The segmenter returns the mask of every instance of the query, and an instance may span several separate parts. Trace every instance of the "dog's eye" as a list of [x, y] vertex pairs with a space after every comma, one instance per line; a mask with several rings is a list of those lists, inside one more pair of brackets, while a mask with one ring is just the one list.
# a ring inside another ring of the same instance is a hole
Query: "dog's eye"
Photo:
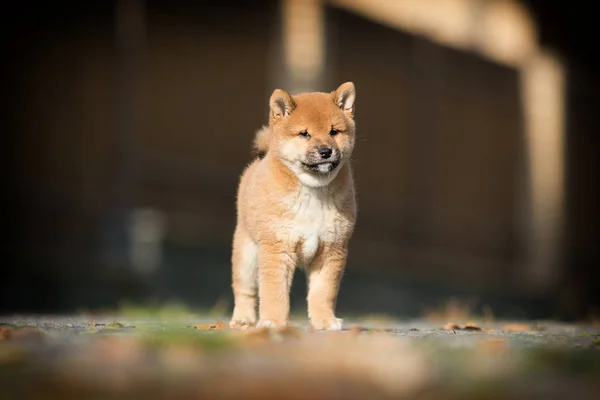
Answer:
[[300, 131], [298, 135], [305, 138], [310, 138], [310, 134], [306, 131], [302, 131], [301, 133]]
[[338, 130], [334, 129], [333, 128], [330, 132], [330, 136], [336, 136], [339, 132]]

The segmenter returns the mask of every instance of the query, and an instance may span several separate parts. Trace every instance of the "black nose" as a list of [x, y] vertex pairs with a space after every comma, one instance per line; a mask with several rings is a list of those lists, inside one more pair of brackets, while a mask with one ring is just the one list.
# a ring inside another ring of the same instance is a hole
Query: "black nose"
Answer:
[[332, 149], [328, 147], [320, 147], [318, 151], [322, 158], [327, 159], [331, 157], [332, 153]]

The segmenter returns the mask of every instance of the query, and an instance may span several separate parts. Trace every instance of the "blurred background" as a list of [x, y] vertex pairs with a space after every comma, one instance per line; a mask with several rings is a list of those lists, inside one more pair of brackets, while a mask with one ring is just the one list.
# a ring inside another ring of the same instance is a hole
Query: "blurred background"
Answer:
[[[5, 143], [5, 221], [0, 289], [0, 313], [66, 313], [81, 310], [114, 309], [124, 301], [145, 304], [175, 301], [200, 309], [231, 310], [230, 251], [235, 219], [235, 198], [239, 174], [251, 159], [250, 146], [254, 131], [267, 121], [268, 97], [278, 87], [294, 93], [307, 90], [330, 91], [349, 79], [356, 83], [358, 140], [354, 164], [359, 204], [359, 218], [338, 303], [340, 317], [360, 313], [416, 316], [453, 298], [489, 306], [499, 317], [587, 319], [599, 302], [597, 175], [598, 163], [596, 105], [600, 104], [591, 1], [569, 4], [539, 0], [291, 0], [210, 2], [174, 0], [52, 1], [42, 5], [26, 0], [3, 5], [0, 73], [2, 79]], [[305, 277], [298, 271], [292, 293], [292, 308], [302, 314], [305, 309]]]

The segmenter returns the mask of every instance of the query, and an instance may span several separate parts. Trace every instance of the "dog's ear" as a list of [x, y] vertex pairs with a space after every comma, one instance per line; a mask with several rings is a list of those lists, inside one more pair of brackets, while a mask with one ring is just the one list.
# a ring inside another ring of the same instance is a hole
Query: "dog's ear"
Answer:
[[355, 100], [356, 96], [355, 87], [353, 82], [346, 82], [341, 84], [334, 93], [334, 101], [336, 105], [350, 117], [354, 119], [355, 104]]
[[272, 94], [270, 98], [270, 116], [272, 120], [276, 121], [286, 117], [290, 115], [294, 109], [295, 109], [296, 105], [290, 94], [285, 91], [280, 89], [276, 89]]

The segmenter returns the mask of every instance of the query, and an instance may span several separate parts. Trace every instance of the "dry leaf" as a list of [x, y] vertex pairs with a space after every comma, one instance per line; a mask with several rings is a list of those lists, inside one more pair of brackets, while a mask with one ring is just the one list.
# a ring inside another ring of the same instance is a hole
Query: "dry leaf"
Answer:
[[218, 319], [217, 319], [215, 324], [197, 324], [193, 326], [195, 329], [200, 330], [224, 330], [228, 329], [228, 326], [222, 321]]
[[455, 333], [456, 330], [471, 331], [482, 331], [482, 328], [473, 323], [469, 322], [463, 326], [461, 326], [452, 322], [448, 322], [444, 327], [445, 330], [451, 330]]
[[210, 330], [215, 328], [217, 326], [213, 324], [197, 324], [193, 326], [195, 327], [194, 328], [198, 330]]
[[226, 324], [222, 321], [218, 319], [216, 321], [215, 330], [226, 330], [228, 328], [227, 324]]
[[482, 331], [482, 328], [471, 322], [469, 322], [462, 328], [461, 328], [462, 330], [471, 331]]
[[504, 325], [503, 330], [507, 332], [517, 332], [526, 331], [531, 329], [529, 325], [527, 324], [506, 324], [508, 325]]
[[460, 326], [452, 322], [449, 322], [445, 324], [444, 329], [447, 330], [454, 330], [459, 329], [460, 331], [461, 327]]

